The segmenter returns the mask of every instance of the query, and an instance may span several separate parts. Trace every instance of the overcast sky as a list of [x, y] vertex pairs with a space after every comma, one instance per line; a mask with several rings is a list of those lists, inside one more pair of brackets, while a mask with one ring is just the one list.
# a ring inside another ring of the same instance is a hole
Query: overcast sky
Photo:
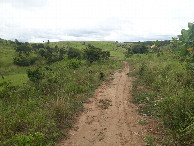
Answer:
[[121, 42], [126, 41], [137, 41], [160, 40], [170, 39], [180, 34], [182, 28], [187, 30], [188, 22], [194, 22], [194, 0], [0, 0], [0, 38], [7, 39], [34, 42], [40, 42], [49, 40], [52, 41], [87, 41], [117, 41]]

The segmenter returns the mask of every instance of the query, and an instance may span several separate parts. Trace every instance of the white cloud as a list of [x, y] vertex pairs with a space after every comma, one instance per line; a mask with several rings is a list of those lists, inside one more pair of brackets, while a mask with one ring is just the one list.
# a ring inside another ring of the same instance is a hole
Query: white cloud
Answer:
[[193, 10], [194, 0], [32, 0], [34, 1], [26, 0], [0, 0], [0, 37], [6, 39], [14, 39], [16, 38], [23, 41], [36, 41], [51, 40], [55, 41], [60, 40], [106, 40], [131, 41], [165, 39], [169, 39], [174, 36], [180, 34], [181, 29], [186, 28], [188, 23], [194, 21], [194, 12]]

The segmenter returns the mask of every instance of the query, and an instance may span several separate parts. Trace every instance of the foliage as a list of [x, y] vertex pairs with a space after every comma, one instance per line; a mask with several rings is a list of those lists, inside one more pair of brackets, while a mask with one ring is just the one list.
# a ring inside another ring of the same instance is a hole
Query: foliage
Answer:
[[178, 54], [179, 60], [183, 63], [185, 63], [186, 68], [190, 70], [194, 70], [194, 23], [188, 23], [188, 30], [182, 29], [181, 34], [182, 35], [178, 35], [178, 40], [177, 38], [173, 38], [172, 41], [172, 48], [175, 53]]
[[20, 43], [20, 45], [17, 45], [15, 49], [16, 51], [16, 52], [28, 54], [32, 51], [32, 48], [29, 43]]
[[99, 60], [105, 60], [109, 59], [110, 55], [110, 52], [108, 51], [102, 51], [102, 49], [96, 47], [90, 44], [88, 46], [84, 51], [85, 59], [87, 60], [91, 63]]
[[37, 59], [36, 57], [28, 54], [23, 53], [19, 53], [18, 56], [17, 55], [14, 59], [14, 64], [21, 66], [29, 66], [33, 64], [34, 64]]
[[42, 70], [38, 67], [34, 69], [29, 69], [28, 68], [27, 73], [29, 80], [35, 83], [36, 82], [38, 82], [44, 78], [44, 76], [45, 76], [43, 71], [40, 71]]
[[27, 145], [32, 145], [36, 146], [45, 145], [46, 143], [45, 139], [44, 134], [40, 133], [41, 132], [36, 132], [36, 133], [32, 135], [31, 133], [29, 136], [22, 134], [18, 134], [20, 135], [15, 136], [11, 139], [10, 139], [5, 142], [3, 142], [7, 145], [16, 145], [20, 146]]
[[126, 48], [127, 50], [126, 54], [125, 52], [125, 57], [130, 57], [134, 54], [143, 54], [148, 52], [148, 48], [144, 45], [142, 44], [135, 44], [131, 45], [131, 46]]
[[75, 59], [73, 58], [81, 59], [81, 51], [77, 49], [73, 48], [70, 47], [67, 52], [67, 55], [69, 59]]
[[65, 53], [66, 55], [66, 51], [65, 48], [58, 48], [58, 46], [52, 47], [51, 47], [48, 45], [46, 45], [45, 48], [40, 48], [38, 52], [38, 54], [44, 58], [42, 59], [45, 59], [48, 64], [49, 64], [62, 60], [64, 56]]
[[81, 67], [82, 62], [76, 58], [75, 59], [67, 60], [66, 59], [65, 66], [66, 67], [70, 69], [75, 69], [79, 67], [80, 65]]

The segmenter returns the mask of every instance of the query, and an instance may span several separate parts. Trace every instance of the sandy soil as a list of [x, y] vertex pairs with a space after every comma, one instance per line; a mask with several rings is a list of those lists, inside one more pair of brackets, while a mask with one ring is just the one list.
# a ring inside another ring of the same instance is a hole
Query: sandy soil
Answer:
[[118, 71], [112, 76], [113, 80], [109, 83], [104, 82], [95, 92], [95, 97], [90, 99], [89, 98], [90, 102], [84, 105], [85, 110], [80, 116], [77, 122], [74, 127], [69, 133], [70, 135], [68, 139], [64, 140], [57, 144], [57, 146], [108, 146], [143, 146], [147, 144], [144, 142], [145, 132], [143, 125], [138, 124], [140, 117], [137, 112], [137, 107], [133, 104], [130, 101], [132, 89], [132, 77], [129, 77], [127, 74], [130, 70], [127, 62], [124, 62], [125, 66], [122, 70]]

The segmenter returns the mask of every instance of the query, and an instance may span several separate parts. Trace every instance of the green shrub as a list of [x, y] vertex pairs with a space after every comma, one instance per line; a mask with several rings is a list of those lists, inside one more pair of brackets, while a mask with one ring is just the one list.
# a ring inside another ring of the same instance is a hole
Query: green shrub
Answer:
[[91, 63], [99, 60], [104, 60], [109, 59], [110, 55], [110, 52], [108, 51], [102, 51], [102, 49], [96, 47], [89, 44], [88, 46], [84, 51], [84, 56], [85, 56], [84, 58]]
[[67, 54], [69, 59], [73, 59], [78, 58], [76, 59], [81, 59], [81, 51], [77, 49], [73, 48], [69, 48], [67, 52]]
[[29, 66], [33, 64], [34, 64], [37, 59], [36, 57], [22, 53], [18, 53], [20, 54], [14, 58], [14, 64], [21, 66]]
[[16, 46], [15, 51], [16, 49], [16, 52], [28, 54], [32, 51], [32, 48], [29, 43], [25, 42], [27, 43], [20, 43]]
[[34, 69], [29, 69], [28, 68], [27, 73], [29, 80], [35, 83], [36, 82], [38, 82], [43, 79], [45, 75], [43, 71], [38, 67]]
[[75, 69], [79, 67], [82, 63], [81, 61], [76, 58], [77, 59], [66, 60], [65, 65], [65, 67], [72, 69]]
[[148, 47], [144, 46], [146, 45], [140, 44], [134, 44], [131, 46], [126, 48], [127, 50], [127, 52], [125, 52], [125, 57], [127, 57], [127, 58], [132, 56], [134, 54], [144, 54], [148, 52]]

